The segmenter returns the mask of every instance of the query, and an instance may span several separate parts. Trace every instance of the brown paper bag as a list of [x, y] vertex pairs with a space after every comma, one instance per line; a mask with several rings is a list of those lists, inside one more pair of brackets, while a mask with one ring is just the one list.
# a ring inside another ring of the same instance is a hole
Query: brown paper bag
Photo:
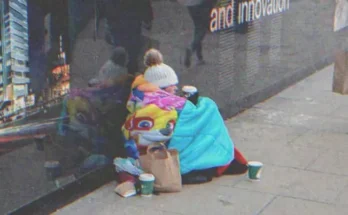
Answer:
[[337, 51], [335, 55], [334, 73], [333, 84], [333, 92], [339, 93], [342, 94], [348, 94], [348, 52], [342, 51]]
[[[163, 144], [159, 145], [158, 144], [154, 144], [149, 146], [147, 150], [147, 154], [140, 156], [139, 160], [140, 164], [144, 171], [153, 174], [155, 177], [155, 184], [154, 186], [156, 191], [163, 192], [177, 192], [181, 191], [182, 185], [180, 170], [179, 158], [177, 150], [168, 150]], [[153, 150], [158, 147], [160, 149]]]

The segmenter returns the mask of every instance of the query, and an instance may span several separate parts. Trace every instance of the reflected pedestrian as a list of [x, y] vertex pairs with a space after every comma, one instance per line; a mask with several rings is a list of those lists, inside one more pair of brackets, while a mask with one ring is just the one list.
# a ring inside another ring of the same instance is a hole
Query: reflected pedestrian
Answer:
[[194, 31], [193, 40], [190, 46], [186, 50], [184, 63], [186, 67], [191, 67], [191, 56], [195, 53], [198, 59], [198, 64], [204, 64], [202, 45], [203, 40], [209, 28], [210, 18], [210, 13], [215, 4], [216, 4], [217, 0], [177, 0], [182, 4], [187, 7], [190, 16], [193, 22], [194, 26]]
[[151, 0], [98, 0], [98, 4], [99, 18], [106, 18], [106, 41], [116, 47], [120, 46], [125, 48], [128, 54], [129, 60], [127, 67], [129, 73], [134, 74], [139, 72], [138, 63], [138, 59], [141, 51], [142, 43], [142, 28], [143, 26], [149, 30], [151, 29], [153, 17], [152, 10]]
[[106, 61], [99, 71], [96, 77], [92, 79], [88, 82], [89, 87], [94, 87], [99, 86], [103, 84], [111, 84], [111, 85], [121, 77], [125, 75], [127, 75], [127, 70], [128, 56], [126, 50], [122, 47], [118, 47], [113, 50], [112, 54], [108, 60]]

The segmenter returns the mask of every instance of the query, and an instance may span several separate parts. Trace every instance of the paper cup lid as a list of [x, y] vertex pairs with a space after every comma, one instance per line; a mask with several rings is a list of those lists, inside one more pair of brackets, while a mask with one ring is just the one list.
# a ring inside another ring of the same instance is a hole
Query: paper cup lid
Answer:
[[184, 86], [182, 89], [182, 91], [189, 93], [196, 93], [197, 92], [197, 88], [193, 86]]
[[263, 164], [261, 162], [257, 161], [252, 161], [248, 162], [248, 165], [251, 166], [263, 166]]
[[60, 166], [60, 165], [59, 161], [46, 161], [44, 165], [45, 168], [55, 168]]
[[139, 180], [144, 181], [154, 181], [155, 179], [154, 175], [146, 173], [143, 173], [145, 174], [141, 174], [139, 177]]

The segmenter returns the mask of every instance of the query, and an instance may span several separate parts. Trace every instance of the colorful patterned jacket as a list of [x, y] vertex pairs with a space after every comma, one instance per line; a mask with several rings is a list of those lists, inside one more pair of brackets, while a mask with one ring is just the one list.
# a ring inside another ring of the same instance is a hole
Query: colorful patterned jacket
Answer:
[[138, 76], [133, 83], [132, 87], [131, 94], [128, 100], [127, 107], [130, 113], [122, 129], [125, 139], [125, 145], [128, 156], [134, 159], [139, 159], [139, 150], [155, 142], [167, 142], [168, 147], [178, 150], [180, 159], [181, 173], [184, 174], [193, 170], [199, 170], [226, 165], [232, 161], [234, 157], [233, 143], [226, 128], [217, 106], [213, 100], [201, 96], [196, 106], [184, 98], [170, 94], [147, 82], [142, 76]]

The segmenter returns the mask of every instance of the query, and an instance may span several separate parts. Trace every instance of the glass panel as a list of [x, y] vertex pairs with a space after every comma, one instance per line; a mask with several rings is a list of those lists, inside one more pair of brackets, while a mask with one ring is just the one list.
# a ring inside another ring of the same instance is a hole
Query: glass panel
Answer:
[[[342, 12], [339, 8], [348, 8], [347, 0], [327, 1], [307, 0], [274, 0], [270, 1], [256, 0], [198, 0], [198, 4], [188, 5], [189, 0], [129, 0], [125, 1], [111, 0], [80, 1], [75, 0], [2, 0], [1, 23], [2, 66], [0, 77], [0, 196], [1, 201], [0, 214], [13, 210], [42, 196], [52, 192], [96, 169], [112, 163], [114, 158], [120, 156], [129, 156], [128, 152], [141, 152], [141, 145], [156, 140], [144, 140], [148, 131], [162, 134], [158, 139], [165, 142], [173, 131], [175, 121], [169, 121], [159, 129], [145, 129], [153, 124], [148, 115], [145, 121], [132, 121], [125, 125], [125, 138], [121, 129], [126, 120], [127, 114], [126, 104], [131, 92], [131, 85], [135, 75], [143, 74], [149, 65], [144, 65], [144, 53], [151, 48], [156, 48], [162, 53], [164, 63], [170, 66], [179, 77], [178, 89], [185, 85], [194, 85], [202, 96], [210, 97], [216, 102], [224, 117], [229, 117], [277, 92], [286, 85], [315, 71], [318, 67], [332, 62], [334, 50], [338, 48], [347, 50], [348, 22], [348, 11]], [[119, 50], [115, 53], [115, 47], [124, 47], [128, 55], [128, 64]], [[126, 144], [135, 143], [130, 150], [126, 151]], [[126, 78], [124, 72], [134, 76]]]

